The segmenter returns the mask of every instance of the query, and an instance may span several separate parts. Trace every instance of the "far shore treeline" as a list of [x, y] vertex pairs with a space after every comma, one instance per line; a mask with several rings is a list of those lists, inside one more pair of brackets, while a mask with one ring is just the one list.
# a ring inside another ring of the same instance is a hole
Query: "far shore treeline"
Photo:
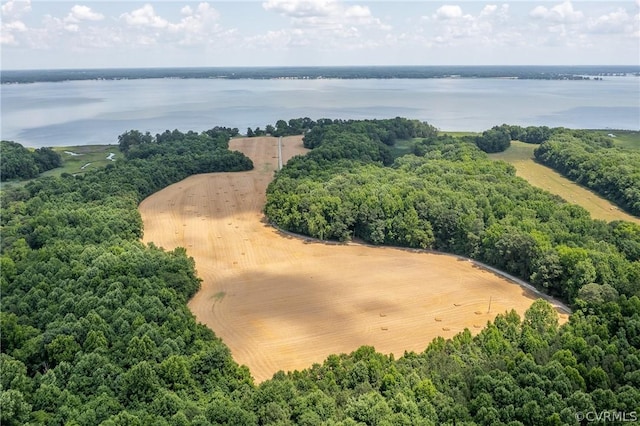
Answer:
[[51, 82], [82, 80], [106, 80], [168, 78], [191, 79], [195, 78], [206, 79], [387, 79], [391, 78], [408, 79], [451, 78], [500, 78], [562, 80], [598, 80], [605, 77], [633, 75], [640, 76], [640, 67], [629, 65], [577, 65], [563, 66], [531, 65], [509, 66], [359, 66], [271, 67], [216, 67], [176, 68], [118, 68], [96, 69], [50, 69], [28, 70], [3, 70], [0, 78], [1, 84], [18, 83]]
[[[197, 323], [185, 304], [200, 287], [193, 260], [182, 247], [169, 251], [139, 242], [144, 229], [137, 207], [143, 198], [194, 173], [251, 170], [252, 160], [227, 148], [238, 129], [216, 127], [201, 133], [174, 130], [155, 135], [134, 129], [120, 135], [118, 142], [122, 156], [106, 167], [76, 176], [42, 177], [1, 191], [0, 279], [2, 306], [0, 313], [0, 422], [4, 425], [350, 425], [578, 425], [586, 413], [617, 413], [617, 419], [632, 422], [640, 417], [640, 226], [629, 222], [592, 220], [587, 211], [526, 183], [508, 163], [489, 160], [486, 153], [504, 151], [514, 139], [536, 144], [536, 158], [633, 212], [639, 207], [640, 163], [635, 150], [618, 147], [608, 138], [588, 131], [540, 127], [498, 126], [476, 135], [453, 137], [417, 120], [313, 120], [300, 118], [265, 126], [265, 135], [303, 134], [309, 153], [290, 160], [269, 185], [265, 213], [270, 222], [291, 231], [323, 239], [361, 239], [372, 243], [427, 248], [468, 255], [530, 281], [537, 287], [570, 303], [574, 312], [567, 323], [559, 327], [556, 313], [546, 301], [536, 301], [521, 319], [513, 310], [499, 315], [475, 336], [467, 329], [449, 340], [436, 338], [419, 353], [409, 352], [396, 359], [365, 346], [349, 354], [335, 354], [303, 371], [281, 372], [257, 386], [246, 367], [238, 365], [216, 333]], [[14, 144], [8, 152], [25, 162], [36, 161]], [[408, 147], [408, 154], [402, 156], [397, 144]]]

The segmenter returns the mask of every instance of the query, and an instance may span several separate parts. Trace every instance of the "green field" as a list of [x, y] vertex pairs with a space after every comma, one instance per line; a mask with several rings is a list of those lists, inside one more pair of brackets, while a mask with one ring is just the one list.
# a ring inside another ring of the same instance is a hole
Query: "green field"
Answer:
[[[390, 147], [393, 158], [397, 158], [404, 155], [412, 153], [413, 145], [416, 141], [420, 141], [424, 138], [414, 138], [412, 139], [397, 140], [395, 144]], [[444, 135], [448, 135], [459, 138], [465, 136], [474, 136], [479, 134], [478, 132], [448, 131], [440, 131], [439, 134]]]
[[[54, 176], [60, 176], [64, 173], [75, 175], [82, 175], [91, 170], [102, 168], [111, 163], [117, 159], [122, 157], [117, 145], [82, 145], [78, 146], [56, 147], [51, 148], [60, 154], [63, 162], [62, 166], [45, 172], [40, 175], [41, 177]], [[31, 180], [23, 180], [21, 181], [10, 181], [2, 183], [2, 187], [23, 186]], [[113, 153], [113, 159], [108, 159], [109, 155]]]
[[[530, 184], [538, 187], [560, 196], [567, 201], [582, 206], [590, 212], [593, 218], [609, 221], [616, 220], [625, 220], [640, 223], [640, 219], [621, 210], [614, 204], [588, 189], [571, 181], [552, 169], [534, 161], [533, 151], [538, 146], [517, 141], [512, 141], [510, 148], [503, 152], [489, 155], [492, 159], [505, 161], [515, 166], [517, 175], [527, 180]], [[623, 143], [632, 144], [639, 142], [630, 137]]]
[[606, 135], [612, 135], [616, 136], [612, 138], [615, 146], [622, 148], [629, 149], [640, 150], [640, 131], [614, 130], [594, 130], [594, 132], [599, 134]]
[[[43, 176], [58, 176], [63, 173], [76, 174], [83, 174], [88, 171], [104, 167], [114, 161], [121, 156], [117, 145], [85, 145], [83, 146], [57, 147], [53, 149], [61, 154], [63, 161], [63, 166], [59, 168], [43, 173]], [[114, 154], [113, 159], [108, 159], [110, 154]]]
[[480, 132], [459, 131], [441, 131], [440, 134], [447, 135], [455, 137], [472, 136], [476, 136], [480, 134]]

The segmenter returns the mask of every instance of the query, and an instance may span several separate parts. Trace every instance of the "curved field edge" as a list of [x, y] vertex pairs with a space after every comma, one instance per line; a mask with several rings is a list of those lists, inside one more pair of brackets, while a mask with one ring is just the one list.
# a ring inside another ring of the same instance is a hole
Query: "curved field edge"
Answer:
[[[592, 290], [632, 296], [637, 293], [640, 251], [640, 226], [624, 221], [607, 222], [592, 219], [588, 211], [553, 194], [535, 187], [516, 175], [515, 167], [507, 163], [492, 161], [477, 146], [479, 141], [463, 140], [447, 135], [431, 134], [414, 144], [414, 154], [390, 160], [384, 130], [386, 123], [334, 122], [313, 129], [305, 135], [305, 144], [316, 148], [306, 156], [297, 158], [281, 171], [268, 189], [265, 213], [270, 220], [287, 230], [319, 238], [346, 241], [355, 238], [376, 244], [435, 249], [474, 258], [526, 280], [547, 293], [573, 303], [590, 299]], [[501, 140], [511, 136], [501, 131]], [[492, 140], [487, 133], [485, 143]]]
[[[199, 321], [211, 328], [225, 342], [238, 363], [247, 365], [258, 382], [268, 379], [277, 371], [303, 370], [335, 353], [348, 353], [363, 345], [372, 345], [380, 352], [400, 355], [406, 351], [421, 351], [436, 337], [452, 337], [465, 329], [478, 331], [498, 314], [513, 309], [522, 315], [536, 297], [531, 292], [496, 274], [460, 258], [401, 249], [355, 245], [309, 244], [308, 239], [288, 237], [264, 222], [262, 211], [266, 188], [277, 166], [277, 147], [275, 138], [233, 139], [231, 146], [253, 159], [254, 171], [192, 176], [149, 197], [139, 205], [145, 228], [144, 240], [168, 248], [183, 246], [194, 259], [198, 275], [203, 279], [202, 286], [188, 305]], [[285, 159], [305, 152], [298, 137], [284, 139], [283, 148]]]
[[569, 306], [541, 291], [528, 282], [508, 273], [472, 258], [460, 255], [434, 250], [410, 248], [397, 246], [391, 246], [387, 245], [383, 246], [368, 244], [361, 241], [344, 243], [327, 241], [288, 231], [279, 227], [273, 223], [269, 224], [284, 235], [302, 239], [306, 243], [313, 242], [323, 244], [334, 245], [341, 244], [362, 246], [376, 248], [385, 247], [415, 253], [422, 253], [449, 256], [459, 260], [469, 262], [476, 266], [499, 275], [499, 276], [517, 284], [527, 291], [531, 292], [536, 296], [547, 301], [561, 314], [571, 315], [572, 310]]
[[[136, 175], [131, 169], [117, 167], [108, 173], [88, 174], [86, 179], [43, 180], [3, 199], [1, 282], [2, 288], [0, 422], [4, 424], [77, 424], [81, 425], [152, 424], [352, 424], [378, 418], [380, 424], [446, 424], [511, 422], [515, 424], [575, 424], [575, 413], [590, 410], [640, 411], [637, 364], [639, 299], [622, 297], [607, 304], [595, 303], [579, 310], [560, 330], [554, 326], [556, 315], [546, 304], [535, 302], [522, 321], [516, 314], [501, 315], [474, 337], [466, 331], [449, 340], [436, 339], [418, 353], [407, 353], [397, 360], [364, 347], [349, 355], [333, 355], [304, 371], [279, 375], [259, 386], [254, 386], [248, 370], [235, 365], [225, 345], [206, 327], [196, 324], [184, 303], [198, 286], [192, 263], [181, 248], [170, 253], [139, 243], [141, 232], [137, 203], [148, 189], [145, 185], [168, 161], [160, 161]], [[226, 295], [214, 292], [214, 298], [225, 300]]]

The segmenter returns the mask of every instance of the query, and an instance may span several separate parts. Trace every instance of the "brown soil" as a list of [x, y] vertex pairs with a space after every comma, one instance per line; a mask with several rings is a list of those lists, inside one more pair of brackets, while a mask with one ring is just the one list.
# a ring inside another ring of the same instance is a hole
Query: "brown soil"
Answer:
[[[202, 288], [188, 304], [199, 321], [212, 329], [228, 346], [237, 362], [248, 366], [258, 383], [267, 379], [280, 370], [299, 370], [321, 362], [332, 353], [348, 353], [363, 345], [371, 345], [381, 352], [400, 356], [406, 351], [423, 351], [436, 336], [451, 337], [467, 328], [475, 333], [497, 314], [514, 309], [522, 315], [535, 297], [521, 287], [467, 261], [450, 256], [355, 244], [341, 245], [320, 243], [285, 235], [265, 223], [262, 210], [265, 200], [265, 190], [277, 166], [277, 138], [233, 139], [230, 148], [242, 151], [254, 161], [254, 170], [247, 172], [206, 174], [193, 176], [162, 190], [143, 201], [140, 206], [145, 231], [144, 240], [169, 249], [181, 246], [195, 259], [198, 275], [203, 279]], [[283, 161], [305, 152], [300, 137], [283, 138]]]

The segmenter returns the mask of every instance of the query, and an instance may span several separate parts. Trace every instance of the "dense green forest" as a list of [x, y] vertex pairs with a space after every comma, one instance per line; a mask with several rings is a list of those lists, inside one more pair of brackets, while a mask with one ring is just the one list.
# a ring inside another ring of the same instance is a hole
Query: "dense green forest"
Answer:
[[[288, 120], [278, 120], [275, 125], [266, 125], [264, 130], [259, 127], [255, 129], [247, 128], [247, 136], [252, 137], [270, 135], [275, 137], [305, 134], [304, 142], [306, 148], [314, 148], [323, 139], [336, 136], [344, 130], [358, 128], [359, 133], [363, 133], [370, 139], [377, 142], [381, 142], [388, 146], [392, 146], [399, 140], [404, 140], [419, 137], [426, 137], [437, 133], [437, 129], [427, 123], [400, 117], [392, 119], [352, 120], [326, 119], [313, 120], [307, 117]], [[327, 131], [333, 134], [325, 135]]]
[[633, 215], [640, 216], [640, 151], [623, 147], [615, 146], [612, 137], [590, 131], [561, 128], [551, 128], [544, 126], [537, 126], [524, 127], [504, 124], [492, 128], [475, 137], [466, 139], [474, 141], [479, 148], [488, 153], [501, 152], [509, 148], [511, 139], [528, 143], [541, 145], [534, 151], [536, 161], [554, 169], [570, 179], [591, 189], [616, 204]]
[[[381, 135], [392, 123], [325, 123], [320, 142], [312, 152], [287, 164], [270, 187], [268, 211], [274, 221], [278, 212], [274, 196], [284, 203], [280, 212], [291, 222], [326, 232], [325, 238], [371, 237], [374, 242], [430, 247], [459, 252], [475, 247], [482, 257], [493, 242], [501, 251], [507, 268], [526, 268], [517, 262], [523, 248], [551, 250], [546, 276], [566, 276], [568, 265], [582, 271], [599, 268], [565, 294], [575, 301], [576, 310], [567, 324], [559, 328], [555, 312], [546, 302], [537, 301], [521, 319], [514, 311], [499, 316], [475, 337], [468, 330], [449, 340], [435, 339], [420, 353], [407, 353], [397, 359], [364, 346], [350, 354], [336, 354], [302, 372], [277, 373], [274, 378], [256, 386], [247, 369], [234, 362], [227, 347], [208, 329], [196, 323], [185, 302], [200, 288], [193, 262], [181, 248], [169, 252], [139, 242], [143, 227], [136, 206], [146, 196], [193, 173], [251, 169], [251, 160], [227, 149], [229, 137], [238, 130], [218, 128], [200, 134], [174, 131], [155, 136], [131, 130], [118, 139], [126, 158], [84, 176], [37, 179], [24, 187], [3, 190], [0, 337], [0, 420], [1, 424], [132, 425], [544, 425], [579, 424], [578, 419], [608, 414], [618, 420], [635, 421], [640, 410], [640, 299], [638, 293], [638, 228], [631, 224], [594, 222], [580, 209], [526, 186], [506, 164], [491, 165], [473, 143], [459, 143], [433, 134], [415, 146], [422, 156], [408, 156], [391, 162], [386, 144], [370, 135], [371, 128], [381, 124]], [[339, 186], [346, 199], [332, 191]]]
[[53, 169], [60, 166], [62, 162], [61, 156], [50, 148], [45, 147], [36, 149], [32, 151], [15, 142], [2, 140], [0, 143], [0, 150], [2, 158], [0, 162], [0, 180], [5, 181], [15, 179], [28, 179], [33, 178], [45, 171]]
[[492, 161], [471, 142], [465, 142], [450, 136], [432, 136], [417, 141], [414, 146], [415, 155], [401, 157], [391, 163], [386, 145], [370, 137], [362, 123], [340, 124], [340, 130], [332, 131], [333, 125], [322, 128], [325, 138], [306, 140], [317, 133], [315, 128], [305, 136], [305, 144], [316, 147], [307, 156], [292, 159], [269, 186], [265, 213], [271, 221], [284, 229], [322, 239], [346, 240], [357, 238], [372, 243], [440, 250], [472, 257], [532, 282], [542, 290], [573, 303], [585, 284], [595, 284], [627, 296], [637, 295], [640, 291], [640, 226], [631, 223], [594, 221], [583, 208], [571, 204], [516, 177], [514, 168], [506, 163]]
[[558, 133], [542, 144], [534, 152], [536, 160], [558, 171], [570, 179], [595, 191], [634, 215], [640, 216], [640, 151], [614, 147], [612, 139], [608, 137], [582, 131], [571, 131], [567, 130]]

